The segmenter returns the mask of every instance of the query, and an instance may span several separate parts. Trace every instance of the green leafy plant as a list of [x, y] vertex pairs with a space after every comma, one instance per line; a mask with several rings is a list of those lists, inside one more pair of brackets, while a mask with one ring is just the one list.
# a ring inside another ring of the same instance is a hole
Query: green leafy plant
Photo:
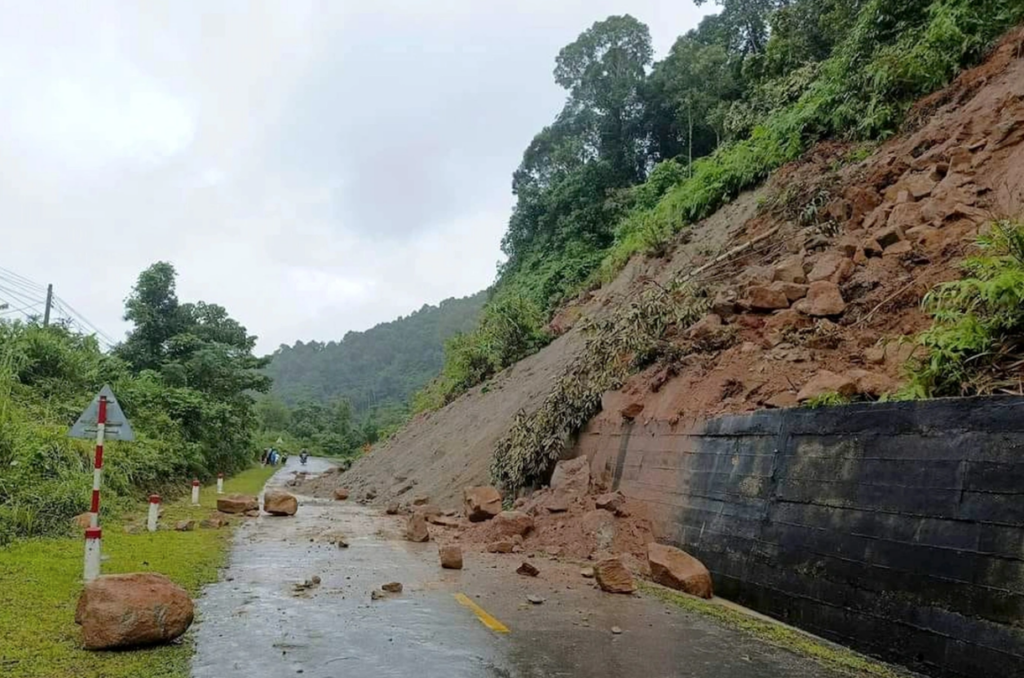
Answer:
[[926, 351], [926, 357], [910, 366], [911, 379], [904, 397], [929, 397], [1023, 392], [1021, 376], [1024, 369], [1024, 222], [1004, 220], [994, 223], [989, 232], [978, 239], [979, 255], [968, 258], [962, 265], [963, 278], [937, 286], [922, 301], [923, 308], [933, 319], [933, 325], [917, 337], [917, 341]]
[[821, 394], [810, 399], [804, 404], [808, 407], [813, 408], [829, 407], [844, 405], [848, 404], [852, 402], [851, 398], [834, 391]]

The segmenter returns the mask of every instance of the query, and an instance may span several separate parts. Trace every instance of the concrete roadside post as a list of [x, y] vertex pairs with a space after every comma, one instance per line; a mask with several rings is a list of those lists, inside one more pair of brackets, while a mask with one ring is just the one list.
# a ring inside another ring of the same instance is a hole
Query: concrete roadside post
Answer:
[[191, 502], [193, 506], [198, 506], [200, 502], [200, 482], [197, 478], [192, 481], [192, 485]]
[[159, 495], [154, 494], [149, 496], [149, 508], [147, 524], [147, 528], [149, 532], [155, 532], [157, 529], [158, 518], [161, 499]]
[[85, 531], [85, 544], [83, 578], [87, 582], [93, 581], [100, 575], [101, 567], [102, 533], [99, 523], [100, 497], [103, 464], [104, 444], [107, 438], [129, 441], [134, 439], [132, 430], [109, 386], [104, 386], [69, 431], [69, 437], [89, 439], [95, 439], [95, 451], [90, 512], [90, 526]]
[[218, 473], [217, 480], [217, 494], [220, 495], [224, 493], [223, 487], [224, 485], [224, 477], [223, 473]]

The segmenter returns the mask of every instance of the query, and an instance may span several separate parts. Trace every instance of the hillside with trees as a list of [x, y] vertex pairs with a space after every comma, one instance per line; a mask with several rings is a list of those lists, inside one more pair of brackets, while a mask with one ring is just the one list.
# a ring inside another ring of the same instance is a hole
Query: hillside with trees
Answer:
[[105, 448], [104, 510], [118, 511], [151, 492], [171, 492], [193, 477], [208, 479], [219, 473], [229, 474], [248, 467], [256, 457], [257, 423], [254, 394], [269, 390], [270, 381], [261, 371], [267, 361], [252, 355], [256, 339], [221, 306], [205, 302], [180, 302], [176, 293], [176, 271], [169, 263], [160, 262], [143, 271], [126, 302], [125, 319], [133, 325], [125, 341], [108, 353], [102, 352], [95, 338], [82, 335], [61, 324], [44, 326], [39, 322], [0, 321], [0, 544], [13, 538], [67, 532], [71, 517], [88, 509], [92, 478], [93, 445], [86, 441], [67, 438], [68, 429], [104, 384], [110, 384], [136, 432], [134, 443], [110, 442]]
[[422, 408], [436, 408], [542, 346], [549, 338], [542, 329], [561, 305], [613, 278], [634, 254], [658, 254], [676, 233], [706, 216], [824, 138], [871, 143], [897, 133], [913, 101], [949, 82], [962, 67], [978, 62], [999, 35], [1024, 18], [1024, 6], [1017, 0], [715, 0], [722, 10], [680, 37], [662, 60], [655, 62], [648, 27], [629, 15], [609, 17], [592, 25], [555, 57], [554, 80], [568, 92], [564, 109], [531, 141], [511, 179], [516, 203], [501, 247], [508, 259], [499, 269], [494, 292], [477, 331], [448, 346], [443, 373], [416, 399]]

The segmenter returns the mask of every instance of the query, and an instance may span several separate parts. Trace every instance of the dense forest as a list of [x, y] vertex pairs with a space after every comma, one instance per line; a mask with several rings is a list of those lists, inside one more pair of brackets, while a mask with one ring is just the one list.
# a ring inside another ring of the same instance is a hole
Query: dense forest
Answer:
[[946, 84], [961, 67], [977, 61], [1003, 32], [1024, 18], [1024, 4], [1018, 0], [715, 0], [722, 10], [676, 40], [668, 55], [655, 63], [648, 27], [629, 15], [613, 16], [592, 25], [555, 57], [554, 80], [568, 92], [563, 110], [531, 141], [511, 179], [516, 202], [501, 246], [508, 259], [499, 269], [494, 292], [474, 332], [448, 344], [443, 372], [416, 398], [420, 408], [438, 407], [543, 345], [548, 339], [542, 328], [560, 304], [613, 277], [634, 254], [658, 252], [677, 231], [711, 213], [823, 138], [876, 141], [897, 132], [912, 101]]
[[437, 374], [443, 364], [445, 342], [457, 341], [476, 326], [488, 293], [481, 292], [470, 297], [446, 299], [436, 306], [426, 305], [411, 314], [361, 332], [349, 332], [338, 342], [297, 342], [292, 346], [282, 346], [270, 356], [266, 372], [273, 380], [272, 392], [258, 402], [263, 437], [265, 443], [308, 448], [327, 454], [351, 454], [399, 426], [408, 416], [411, 397]]
[[68, 428], [104, 384], [110, 384], [135, 430], [136, 442], [109, 442], [105, 449], [104, 510], [118, 510], [150, 492], [182, 488], [191, 477], [209, 478], [219, 472], [230, 473], [246, 467], [255, 459], [257, 423], [254, 394], [269, 390], [270, 380], [262, 371], [267, 361], [252, 355], [256, 339], [220, 306], [205, 302], [181, 303], [176, 295], [176, 272], [170, 264], [160, 262], [143, 271], [126, 302], [125, 319], [133, 325], [125, 341], [108, 353], [102, 352], [94, 337], [84, 336], [61, 324], [46, 326], [39, 322], [0, 321], [0, 543], [19, 537], [68, 531], [71, 517], [88, 509], [92, 478], [93, 444], [68, 438]]

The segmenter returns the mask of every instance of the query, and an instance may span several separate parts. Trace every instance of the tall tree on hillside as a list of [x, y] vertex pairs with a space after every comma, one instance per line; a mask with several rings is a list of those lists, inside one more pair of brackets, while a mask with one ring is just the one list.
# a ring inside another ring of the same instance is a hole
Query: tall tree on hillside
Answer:
[[628, 14], [597, 22], [572, 43], [562, 49], [556, 59], [555, 81], [570, 92], [566, 111], [589, 117], [592, 124], [593, 143], [600, 158], [608, 161], [614, 170], [626, 181], [635, 182], [643, 177], [645, 167], [643, 152], [641, 123], [642, 109], [640, 91], [653, 57], [649, 28]]
[[170, 263], [159, 262], [149, 267], [139, 275], [137, 282], [126, 302], [124, 319], [134, 325], [127, 338], [118, 349], [118, 354], [136, 370], [157, 369], [162, 363], [166, 353], [168, 340], [179, 332], [181, 319], [179, 303], [176, 293], [176, 271]]

